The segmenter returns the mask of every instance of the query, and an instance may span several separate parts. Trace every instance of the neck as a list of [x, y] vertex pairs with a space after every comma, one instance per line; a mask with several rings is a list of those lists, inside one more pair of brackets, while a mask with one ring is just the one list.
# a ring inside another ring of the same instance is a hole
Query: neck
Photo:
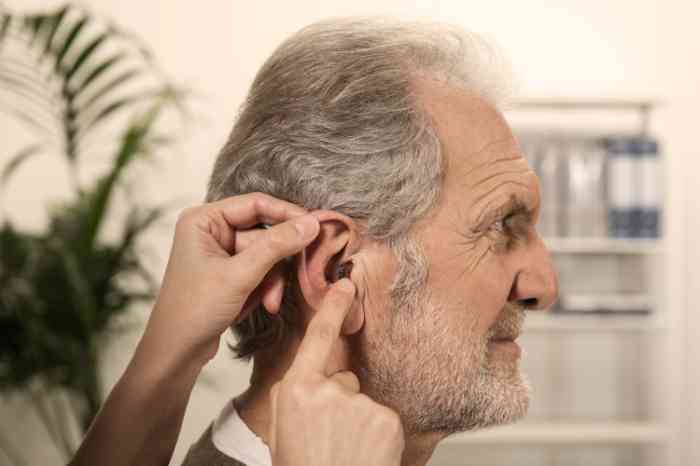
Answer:
[[407, 435], [405, 439], [405, 446], [402, 458], [401, 466], [425, 466], [430, 459], [438, 443], [444, 438], [444, 434], [434, 433], [428, 433], [426, 434], [421, 434]]
[[[255, 358], [250, 387], [235, 398], [235, 404], [239, 415], [251, 430], [269, 446], [270, 442], [271, 404], [269, 395], [272, 386], [282, 378], [289, 367], [288, 363], [280, 364], [279, 357], [273, 366], [268, 365]], [[423, 466], [427, 464], [435, 448], [445, 435], [434, 433], [415, 435], [407, 435], [405, 439], [405, 447], [401, 462], [402, 466]]]

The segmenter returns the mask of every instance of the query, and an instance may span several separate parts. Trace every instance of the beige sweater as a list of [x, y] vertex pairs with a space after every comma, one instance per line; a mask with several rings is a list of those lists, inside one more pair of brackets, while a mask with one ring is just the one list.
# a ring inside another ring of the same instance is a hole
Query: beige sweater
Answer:
[[191, 446], [181, 466], [246, 466], [245, 464], [229, 457], [218, 450], [213, 443], [212, 438], [212, 427], [210, 426], [202, 435], [198, 441]]

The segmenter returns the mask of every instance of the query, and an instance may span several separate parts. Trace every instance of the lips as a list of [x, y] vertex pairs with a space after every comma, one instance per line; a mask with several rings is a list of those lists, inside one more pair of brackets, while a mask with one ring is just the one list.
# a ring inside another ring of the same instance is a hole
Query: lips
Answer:
[[499, 318], [490, 330], [489, 341], [498, 342], [513, 342], [518, 338], [521, 332], [524, 321], [525, 315], [524, 309], [518, 308], [508, 304], [502, 311]]
[[500, 358], [504, 355], [508, 355], [507, 358], [519, 359], [522, 355], [522, 350], [520, 346], [515, 342], [511, 340], [493, 340], [488, 343], [489, 353], [494, 358]]
[[515, 334], [517, 335], [509, 336], [495, 336], [491, 338], [490, 337], [490, 341], [497, 342], [512, 342], [514, 341], [518, 338], [519, 334]]
[[502, 331], [495, 333], [491, 336], [490, 340], [495, 341], [513, 341], [517, 339], [520, 335], [519, 327], [518, 323], [513, 323], [509, 325], [504, 325], [504, 327], [510, 328], [510, 331]]

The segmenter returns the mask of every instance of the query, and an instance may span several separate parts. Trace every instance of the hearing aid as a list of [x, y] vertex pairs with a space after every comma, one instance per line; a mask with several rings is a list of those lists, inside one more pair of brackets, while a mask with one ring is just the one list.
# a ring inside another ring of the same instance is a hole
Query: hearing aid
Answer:
[[353, 268], [353, 261], [348, 261], [338, 265], [335, 269], [333, 276], [333, 282], [337, 282], [343, 278], [350, 278], [351, 273]]

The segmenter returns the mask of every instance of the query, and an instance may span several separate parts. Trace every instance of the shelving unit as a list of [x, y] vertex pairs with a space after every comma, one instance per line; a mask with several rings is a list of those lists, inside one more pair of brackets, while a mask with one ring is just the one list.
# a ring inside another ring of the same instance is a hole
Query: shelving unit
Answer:
[[663, 253], [663, 241], [655, 239], [634, 239], [612, 238], [545, 238], [544, 241], [550, 252], [556, 254], [589, 254], [612, 255], [624, 254], [639, 255], [653, 255]]
[[668, 439], [668, 431], [663, 425], [643, 422], [592, 422], [588, 423], [543, 423], [517, 424], [499, 427], [461, 434], [445, 440], [445, 444], [503, 444], [534, 445], [560, 445], [583, 444], [589, 445], [604, 444], [616, 445], [629, 444], [662, 444]]
[[628, 332], [663, 333], [668, 330], [668, 325], [663, 319], [656, 315], [644, 316], [591, 315], [564, 315], [560, 313], [529, 313], [524, 326], [525, 333], [574, 332]]
[[652, 111], [661, 104], [659, 101], [647, 99], [620, 99], [616, 98], [608, 99], [560, 99], [533, 98], [529, 99], [524, 99], [518, 102], [515, 107], [516, 110], [535, 111], [555, 111], [560, 112], [565, 111], [569, 112], [574, 111], [586, 111], [623, 112], [627, 114], [635, 114], [638, 118], [638, 129], [645, 134], [649, 132], [651, 115]]

